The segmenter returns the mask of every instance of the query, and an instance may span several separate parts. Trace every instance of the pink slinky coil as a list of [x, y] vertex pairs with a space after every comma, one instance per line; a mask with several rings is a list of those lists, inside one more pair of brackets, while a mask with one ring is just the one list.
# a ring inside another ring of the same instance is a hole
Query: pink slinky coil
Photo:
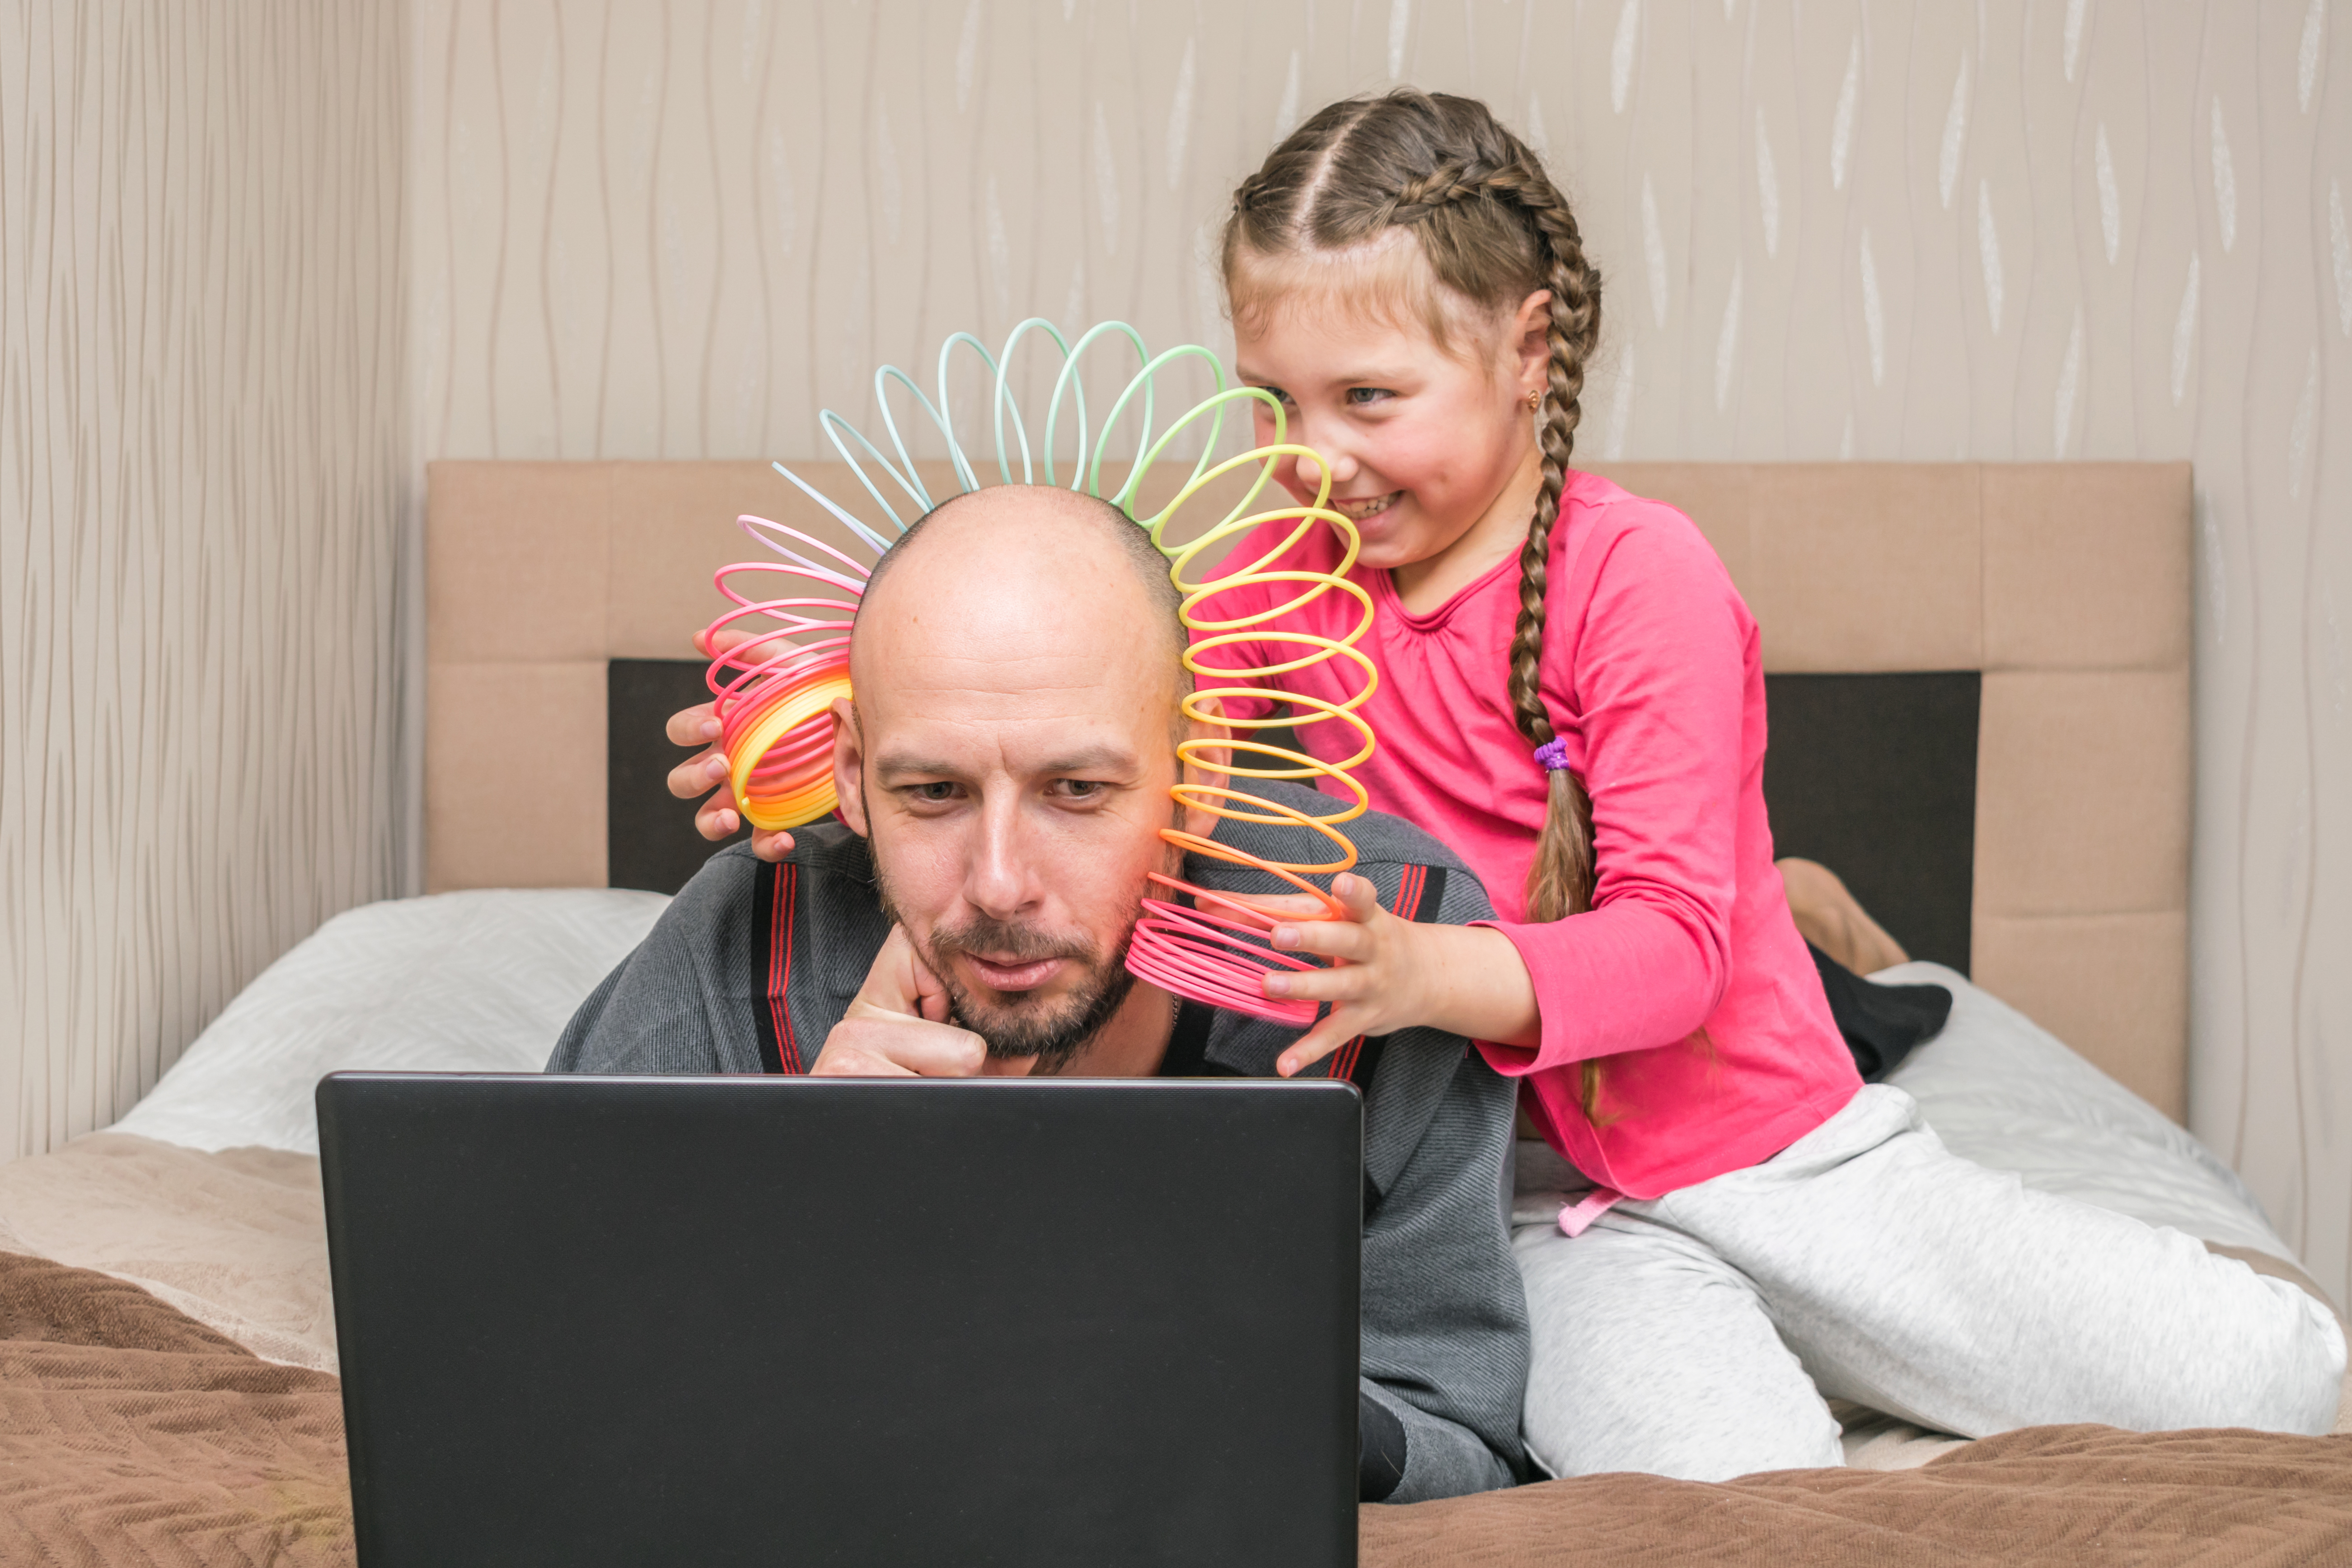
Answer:
[[[746, 514], [737, 521], [748, 534], [785, 558], [781, 562], [740, 563], [722, 567], [713, 577], [718, 589], [737, 606], [711, 623], [705, 636], [713, 647], [719, 633], [756, 619], [770, 624], [750, 627], [756, 639], [715, 657], [707, 674], [738, 811], [754, 827], [771, 830], [796, 827], [824, 816], [835, 808], [831, 767], [834, 701], [849, 694], [849, 632], [869, 574], [866, 568], [826, 543], [788, 526]], [[730, 581], [745, 573], [774, 574], [841, 591], [849, 598], [798, 595], [754, 600]], [[837, 569], [778, 542], [777, 534], [788, 536], [840, 563]]]
[[[1126, 960], [1129, 971], [1177, 995], [1304, 1030], [1317, 1020], [1317, 1003], [1270, 998], [1262, 994], [1262, 976], [1275, 965], [1300, 972], [1320, 967], [1265, 945], [1276, 921], [1258, 910], [1208, 889], [1157, 876], [1152, 879], [1194, 898], [1192, 909], [1160, 899], [1146, 899]], [[1204, 903], [1226, 913], [1199, 907]]]

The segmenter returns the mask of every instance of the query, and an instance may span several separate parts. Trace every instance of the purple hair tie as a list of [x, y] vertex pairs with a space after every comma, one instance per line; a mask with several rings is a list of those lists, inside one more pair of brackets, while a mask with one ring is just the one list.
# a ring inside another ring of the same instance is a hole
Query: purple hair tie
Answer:
[[1548, 771], [1566, 770], [1570, 765], [1566, 758], [1566, 742], [1564, 737], [1557, 737], [1534, 750], [1533, 760]]

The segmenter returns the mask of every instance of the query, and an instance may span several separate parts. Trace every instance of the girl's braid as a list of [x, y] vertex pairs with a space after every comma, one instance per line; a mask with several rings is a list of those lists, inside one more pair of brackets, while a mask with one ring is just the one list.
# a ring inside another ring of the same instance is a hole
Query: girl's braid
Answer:
[[[1549, 546], [1580, 417], [1584, 366], [1598, 342], [1601, 277], [1584, 258], [1576, 221], [1546, 174], [1523, 147], [1513, 147], [1506, 159], [1475, 158], [1446, 163], [1403, 185], [1381, 214], [1388, 224], [1417, 225], [1456, 204], [1489, 199], [1515, 206], [1538, 236], [1549, 300], [1549, 361], [1538, 440], [1542, 457], [1542, 482], [1520, 557], [1520, 605], [1509, 653], [1507, 691], [1517, 726], [1534, 747], [1552, 741], [1555, 732], [1539, 694], [1539, 666], [1545, 626]], [[1566, 787], [1573, 806], [1560, 833], [1546, 829], [1529, 880], [1529, 919], [1546, 921], [1580, 911], [1590, 905], [1593, 882], [1589, 799], [1581, 783], [1568, 770], [1552, 771], [1553, 787]]]
[[[1597, 345], [1601, 291], [1600, 275], [1585, 258], [1574, 217], [1539, 166], [1530, 167], [1523, 153], [1521, 163], [1497, 174], [1489, 187], [1507, 191], [1533, 222], [1547, 254], [1550, 321], [1548, 382], [1538, 435], [1542, 453], [1542, 483], [1519, 559], [1520, 604], [1510, 647], [1507, 692], [1519, 730], [1533, 746], [1553, 740], [1553, 728], [1539, 694], [1539, 667], [1544, 640], [1549, 547], [1580, 416], [1584, 367]], [[1540, 921], [1560, 919], [1590, 909], [1595, 883], [1591, 801], [1581, 777], [1567, 768], [1547, 771], [1548, 806], [1528, 885], [1530, 920]], [[1600, 1063], [1588, 1058], [1580, 1067], [1580, 1100], [1588, 1118], [1600, 1122]]]

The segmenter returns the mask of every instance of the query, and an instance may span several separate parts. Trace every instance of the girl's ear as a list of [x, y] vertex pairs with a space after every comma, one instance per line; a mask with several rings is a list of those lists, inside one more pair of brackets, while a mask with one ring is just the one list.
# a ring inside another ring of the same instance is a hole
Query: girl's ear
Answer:
[[1523, 392], [1543, 390], [1549, 386], [1550, 312], [1552, 295], [1549, 289], [1537, 289], [1525, 299], [1513, 318], [1510, 337], [1517, 382]]

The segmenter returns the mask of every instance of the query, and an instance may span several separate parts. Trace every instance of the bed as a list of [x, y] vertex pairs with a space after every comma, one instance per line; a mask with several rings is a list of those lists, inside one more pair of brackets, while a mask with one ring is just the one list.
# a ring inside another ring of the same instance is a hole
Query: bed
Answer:
[[[142, 1102], [111, 1129], [0, 1170], [1, 1561], [349, 1562], [310, 1087], [331, 1069], [535, 1070], [576, 1003], [639, 938], [705, 849], [662, 787], [658, 719], [699, 689], [685, 635], [713, 610], [709, 571], [743, 552], [733, 517], [753, 510], [824, 535], [835, 527], [760, 464], [436, 463], [428, 502], [426, 896], [350, 910], [320, 929], [239, 995]], [[2181, 465], [1626, 465], [1611, 476], [1685, 508], [1714, 541], [1763, 625], [1775, 732], [1767, 778], [1780, 848], [1833, 867], [1855, 899], [1815, 898], [1820, 930], [1881, 931], [1907, 958], [1876, 978], [1945, 984], [1956, 995], [1951, 1021], [1895, 1072], [1954, 1148], [2029, 1183], [2168, 1225], [2320, 1295], [2237, 1177], [2186, 1132], [2186, 915], [2189, 816], [2189, 472]], [[1364, 1513], [1363, 1559], [1377, 1563], [1613, 1562], [1664, 1554], [1707, 1560], [1878, 1561], [1896, 1540], [1925, 1561], [2071, 1561], [2102, 1540], [2166, 1563], [2262, 1550], [2293, 1562], [2352, 1531], [2352, 1440], [2043, 1428], [1969, 1444], [1845, 1408], [1848, 1469], [1754, 1478], [1722, 1488], [1611, 1476]], [[482, 760], [509, 754], [520, 713], [551, 758], [519, 821], [514, 785]]]

